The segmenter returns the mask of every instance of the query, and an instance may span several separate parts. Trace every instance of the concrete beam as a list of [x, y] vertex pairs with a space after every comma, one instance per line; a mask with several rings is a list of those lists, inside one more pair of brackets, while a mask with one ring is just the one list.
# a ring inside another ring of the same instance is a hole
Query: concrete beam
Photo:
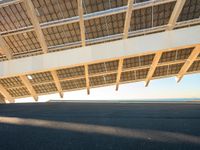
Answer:
[[93, 62], [103, 60], [107, 60], [115, 58], [119, 58], [137, 54], [140, 54], [150, 52], [156, 52], [160, 50], [165, 50], [178, 47], [183, 47], [187, 46], [200, 44], [200, 26], [194, 26], [192, 27], [184, 28], [170, 31], [152, 34], [137, 37], [105, 43], [83, 47], [73, 49], [64, 51], [62, 51], [35, 56], [18, 59], [14, 59], [7, 61], [0, 62], [0, 78], [5, 77], [24, 74], [30, 74], [34, 72], [57, 69], [62, 68], [67, 66], [71, 66]]

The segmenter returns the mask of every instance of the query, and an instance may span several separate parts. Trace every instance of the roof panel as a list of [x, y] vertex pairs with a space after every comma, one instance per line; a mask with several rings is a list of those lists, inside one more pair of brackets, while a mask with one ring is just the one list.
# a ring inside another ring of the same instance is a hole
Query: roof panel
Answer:
[[37, 51], [41, 51], [41, 48], [38, 40], [37, 39], [35, 32], [25, 32], [27, 33], [23, 33], [9, 36], [4, 37], [5, 40], [7, 44], [12, 51], [13, 54], [15, 55], [23, 53], [33, 52]]
[[146, 69], [142, 69], [136, 70], [136, 79], [145, 79], [146, 78], [149, 71], [149, 68], [144, 68]]
[[199, 71], [200, 71], [200, 60], [197, 60], [196, 62], [195, 60], [189, 69], [188, 72]]
[[135, 71], [130, 71], [122, 72], [120, 82], [130, 81], [135, 80], [136, 80], [136, 71], [134, 70]]
[[37, 94], [42, 94], [43, 93], [47, 94], [48, 93], [57, 92], [57, 89], [55, 84], [53, 83], [46, 83], [48, 84], [43, 84], [33, 85], [33, 87]]
[[119, 61], [117, 60], [113, 60], [115, 61], [111, 61], [100, 63], [99, 63], [88, 65], [88, 70], [89, 74], [103, 73], [104, 72], [117, 71], [118, 67], [118, 63]]
[[177, 63], [179, 64], [175, 64], [169, 65], [168, 74], [169, 75], [178, 74], [184, 64], [185, 63]]
[[32, 25], [31, 24], [29, 17], [27, 15], [27, 11], [26, 13], [25, 7], [23, 3], [17, 3], [12, 5], [8, 5], [5, 7], [1, 7], [0, 10], [0, 31], [4, 31], [13, 30], [18, 28], [22, 28], [28, 26]]
[[187, 57], [189, 57], [191, 53], [194, 48], [194, 47], [191, 48], [181, 49], [177, 51], [177, 60], [184, 60], [189, 58]]
[[79, 67], [75, 67], [63, 69], [57, 70], [58, 77], [61, 79], [67, 78], [71, 78], [75, 77], [82, 76], [86, 73], [85, 72], [84, 66], [77, 66]]
[[142, 9], [134, 10], [132, 14], [130, 27], [130, 31], [133, 31], [145, 29], [153, 27], [160, 26], [168, 24], [170, 17], [175, 5], [175, 2], [170, 2], [172, 3], [161, 4], [163, 5], [158, 5], [151, 7], [144, 8]]
[[159, 63], [170, 62], [171, 61], [175, 61], [177, 57], [177, 51], [175, 50], [171, 51], [169, 51], [163, 52], [161, 57], [159, 61]]
[[45, 38], [46, 41], [48, 46], [52, 46], [64, 44], [80, 41], [81, 41], [80, 30], [80, 28], [79, 23], [72, 23], [74, 24], [70, 24], [54, 27], [43, 29], [43, 31]]
[[111, 84], [116, 83], [117, 75], [116, 73], [112, 73], [114, 74], [104, 75], [92, 77], [89, 78], [90, 84], [91, 87], [100, 86], [102, 86], [106, 84], [107, 85]]
[[82, 79], [69, 80], [65, 81], [61, 81], [61, 86], [63, 90], [70, 90], [82, 88], [86, 87], [86, 82], [85, 78], [80, 78]]
[[107, 10], [113, 8], [119, 7], [122, 6], [127, 5], [127, 0], [84, 0], [83, 3], [84, 8], [84, 12], [85, 14], [99, 11]]
[[156, 69], [153, 75], [153, 77], [155, 77], [164, 76], [168, 74], [168, 70], [169, 66], [167, 65], [163, 66], [156, 67]]
[[41, 83], [53, 81], [53, 78], [50, 72], [44, 72], [40, 73], [31, 74], [29, 75], [33, 78], [29, 80], [31, 81], [30, 82], [33, 84], [37, 83]]
[[9, 78], [4, 78], [0, 79], [0, 84], [6, 88], [12, 88], [13, 87], [22, 86], [23, 84], [20, 78], [18, 77], [11, 77]]
[[7, 89], [8, 93], [13, 97], [19, 97], [26, 96], [30, 96], [30, 94], [27, 88], [25, 87], [21, 87], [19, 88], [15, 88]]
[[119, 13], [121, 14], [110, 15], [112, 16], [107, 16], [99, 18], [96, 18], [91, 20], [87, 20], [85, 21], [85, 25], [86, 39], [90, 39], [97, 38], [105, 36], [107, 36], [122, 33], [124, 28], [125, 13]]
[[154, 58], [155, 54], [151, 54], [147, 55], [139, 56], [127, 58], [124, 59], [123, 68], [124, 69], [132, 68], [142, 66], [146, 66], [151, 64]]
[[77, 0], [33, 0], [34, 7], [35, 7], [38, 18], [40, 23], [46, 22], [53, 21], [61, 19], [73, 17], [78, 15], [77, 6]]
[[183, 21], [194, 19], [199, 18], [200, 16], [200, 1], [198, 0], [186, 0], [186, 2], [179, 17], [178, 22]]

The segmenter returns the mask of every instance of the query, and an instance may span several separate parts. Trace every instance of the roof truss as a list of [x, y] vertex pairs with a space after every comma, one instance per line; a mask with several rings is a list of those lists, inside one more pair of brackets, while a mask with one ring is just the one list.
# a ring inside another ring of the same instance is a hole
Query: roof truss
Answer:
[[177, 76], [177, 82], [180, 82], [181, 80], [188, 70], [193, 63], [200, 53], [200, 45], [197, 45], [194, 49], [185, 63], [181, 69]]
[[57, 88], [60, 96], [62, 99], [64, 95], [62, 89], [58, 76], [56, 71], [52, 70], [51, 73]]
[[124, 26], [124, 33], [123, 37], [124, 39], [128, 38], [128, 34], [130, 26], [132, 12], [133, 10], [133, 4], [134, 0], [128, 0], [128, 9], [127, 9], [125, 21]]
[[88, 69], [88, 65], [84, 65], [85, 71], [86, 87], [87, 89], [87, 93], [89, 96], [90, 92], [90, 85], [89, 76]]
[[78, 12], [80, 20], [80, 28], [81, 34], [82, 46], [85, 46], [86, 45], [85, 38], [85, 28], [84, 24], [83, 11], [83, 4], [82, 0], [77, 0], [78, 2]]
[[1, 94], [5, 97], [5, 100], [7, 100], [11, 103], [15, 102], [14, 101], [14, 99], [2, 85], [0, 83], [0, 90]]
[[20, 75], [20, 80], [21, 78], [22, 82], [26, 87], [36, 102], [37, 100], [38, 102], [38, 95], [36, 93], [29, 80], [27, 77], [28, 76], [23, 75], [21, 77]]
[[186, 1], [187, 0], [177, 0], [176, 3], [176, 4], [170, 18], [167, 28], [167, 30], [172, 30], [175, 26], [179, 16], [183, 8]]
[[151, 66], [148, 73], [147, 77], [145, 81], [145, 86], [147, 87], [149, 83], [152, 78], [157, 66], [160, 59], [162, 55], [162, 52], [158, 52], [156, 53]]
[[118, 69], [116, 83], [116, 90], [117, 92], [119, 88], [120, 78], [121, 80], [121, 75], [123, 67], [123, 58], [122, 58], [119, 60]]
[[0, 36], [0, 52], [1, 52], [6, 55], [7, 58], [10, 59], [12, 58], [12, 53], [8, 46], [1, 35]]
[[34, 6], [32, 2], [32, 0], [24, 0], [25, 5], [29, 16], [31, 19], [31, 21], [33, 25], [35, 31], [39, 42], [42, 48], [43, 52], [43, 53], [47, 53], [48, 51], [47, 43], [46, 43], [43, 32], [42, 31], [42, 30], [37, 17]]

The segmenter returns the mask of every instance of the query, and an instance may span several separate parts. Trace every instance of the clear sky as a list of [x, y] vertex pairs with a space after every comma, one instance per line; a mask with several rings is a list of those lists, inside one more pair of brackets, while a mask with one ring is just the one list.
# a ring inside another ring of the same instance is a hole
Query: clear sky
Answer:
[[[86, 90], [77, 91], [64, 93], [64, 100], [128, 100], [133, 99], [131, 100], [146, 99], [152, 99], [173, 98], [200, 98], [200, 74], [195, 74], [191, 75], [187, 75], [182, 79], [180, 83], [177, 84], [176, 81], [175, 77], [169, 78], [160, 79], [151, 81], [148, 87], [144, 87], [144, 82], [133, 83], [125, 84], [119, 86], [119, 91], [115, 91], [115, 86], [104, 87], [100, 88], [91, 89], [90, 91], [90, 95], [87, 95], [87, 94]], [[49, 101], [47, 100], [54, 99], [61, 100], [58, 94], [51, 94], [53, 95], [41, 96], [39, 98], [39, 102]], [[32, 98], [24, 98], [26, 99], [21, 99], [15, 101], [17, 102], [34, 102]]]

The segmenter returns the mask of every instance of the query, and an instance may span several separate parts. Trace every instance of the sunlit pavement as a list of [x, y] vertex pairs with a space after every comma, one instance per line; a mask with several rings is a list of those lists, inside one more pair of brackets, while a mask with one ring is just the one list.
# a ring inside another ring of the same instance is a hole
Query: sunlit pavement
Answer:
[[0, 105], [0, 150], [47, 150], [51, 149], [66, 150], [103, 150], [108, 149], [112, 150], [143, 149], [162, 150], [160, 149], [189, 150], [200, 150], [200, 104], [178, 104], [166, 103], [160, 104], [156, 103], [152, 104], [143, 104], [105, 103], [41, 103], [39, 104], [22, 104]]

